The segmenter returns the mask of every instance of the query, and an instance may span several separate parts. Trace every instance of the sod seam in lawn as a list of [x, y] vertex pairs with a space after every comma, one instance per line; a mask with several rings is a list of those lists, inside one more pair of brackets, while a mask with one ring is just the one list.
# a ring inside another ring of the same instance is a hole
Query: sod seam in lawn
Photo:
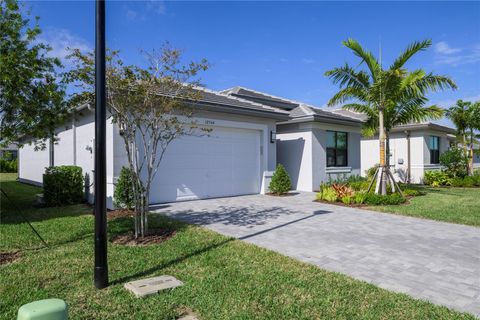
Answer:
[[[51, 245], [51, 249], [23, 250], [20, 262], [0, 266], [0, 319], [14, 319], [19, 306], [37, 299], [56, 297], [66, 300], [70, 308], [70, 319], [174, 319], [182, 310], [191, 309], [203, 319], [475, 319], [470, 315], [460, 313], [397, 293], [393, 293], [337, 273], [326, 271], [265, 249], [230, 238], [205, 229], [158, 216], [151, 218], [151, 226], [178, 230], [176, 236], [164, 243], [145, 247], [131, 247], [109, 244], [109, 265], [111, 286], [104, 290], [95, 290], [92, 283], [93, 259], [93, 220], [90, 207], [83, 205], [55, 208], [36, 209], [30, 206], [39, 189], [13, 182], [12, 176], [1, 174], [2, 185], [21, 205], [33, 224]], [[2, 198], [2, 216], [0, 250], [24, 249], [41, 245]], [[123, 284], [130, 280], [164, 274], [174, 275], [186, 284], [181, 287], [139, 300], [122, 288]], [[109, 221], [109, 236], [130, 230], [133, 222], [126, 217]]]

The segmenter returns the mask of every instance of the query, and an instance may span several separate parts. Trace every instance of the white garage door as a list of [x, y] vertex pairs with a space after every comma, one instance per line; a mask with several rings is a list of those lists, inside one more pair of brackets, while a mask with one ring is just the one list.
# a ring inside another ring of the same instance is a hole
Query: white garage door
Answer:
[[254, 130], [214, 127], [212, 132], [207, 136], [198, 137], [192, 136], [181, 137], [169, 146], [151, 188], [150, 203], [158, 203], [229, 196], [259, 193], [261, 181], [260, 176], [260, 130]]

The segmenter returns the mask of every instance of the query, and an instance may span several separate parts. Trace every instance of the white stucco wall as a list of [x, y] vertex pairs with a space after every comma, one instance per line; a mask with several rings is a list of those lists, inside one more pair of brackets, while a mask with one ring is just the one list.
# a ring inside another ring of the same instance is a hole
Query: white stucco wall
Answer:
[[[418, 130], [410, 132], [411, 168], [411, 183], [422, 183], [425, 170], [436, 170], [441, 167], [437, 164], [430, 164], [430, 152], [428, 148], [428, 140], [430, 135], [440, 136], [440, 154], [449, 149], [449, 140], [446, 133], [437, 131], [425, 130]], [[406, 132], [392, 132], [390, 135], [390, 165], [395, 177], [399, 181], [405, 181], [408, 164], [407, 141]], [[379, 163], [379, 147], [378, 136], [370, 138], [361, 137], [361, 173], [364, 177], [366, 170]]]
[[[317, 122], [309, 122], [311, 123], [287, 124], [278, 126], [277, 143], [277, 152], [278, 162], [283, 164], [289, 173], [292, 180], [292, 188], [296, 190], [307, 191], [314, 191], [318, 190], [321, 183], [332, 179], [336, 179], [351, 175], [360, 175], [360, 127], [332, 124]], [[347, 132], [348, 136], [348, 147], [347, 152], [348, 156], [347, 167], [326, 167], [326, 151], [327, 131], [336, 131]]]
[[292, 181], [292, 189], [310, 191], [313, 189], [312, 170], [312, 165], [313, 161], [312, 156], [312, 131], [308, 130], [302, 131], [277, 134], [277, 161], [285, 167]]
[[[94, 125], [94, 115], [92, 111], [84, 110], [75, 116], [75, 120], [67, 123], [56, 131], [58, 139], [53, 147], [54, 153], [53, 166], [70, 165], [76, 165], [81, 167], [84, 175], [88, 175], [88, 179], [92, 185], [94, 178], [94, 154], [93, 154], [95, 130]], [[46, 151], [36, 152], [33, 150], [33, 146], [26, 145], [18, 151], [21, 156], [19, 173], [19, 177], [22, 181], [35, 183], [41, 186], [43, 179], [44, 168], [49, 166], [50, 160], [49, 146]], [[107, 207], [112, 209], [113, 189], [113, 125], [108, 118], [107, 126]], [[91, 186], [89, 196], [89, 201], [93, 202], [93, 186]]]
[[35, 151], [34, 149], [35, 147], [33, 143], [30, 145], [26, 144], [18, 150], [19, 154], [19, 164], [18, 168], [19, 180], [23, 182], [37, 185], [41, 185], [43, 180], [43, 175], [45, 168], [49, 166], [50, 160], [50, 147], [48, 141], [45, 148], [47, 149]]

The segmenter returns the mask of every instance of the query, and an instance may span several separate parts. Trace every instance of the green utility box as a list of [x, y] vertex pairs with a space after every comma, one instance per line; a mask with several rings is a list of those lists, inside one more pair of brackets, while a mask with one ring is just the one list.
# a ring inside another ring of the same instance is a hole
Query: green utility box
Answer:
[[62, 299], [48, 299], [36, 301], [21, 306], [18, 312], [17, 320], [66, 320], [68, 316], [68, 306]]

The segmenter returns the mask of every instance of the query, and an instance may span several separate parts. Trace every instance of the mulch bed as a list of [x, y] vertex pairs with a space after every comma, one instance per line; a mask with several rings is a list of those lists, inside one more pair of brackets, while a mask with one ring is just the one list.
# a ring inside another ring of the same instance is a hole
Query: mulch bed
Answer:
[[125, 209], [115, 209], [117, 210], [112, 210], [107, 212], [107, 219], [110, 220], [118, 218], [130, 218], [134, 217], [134, 211]]
[[144, 237], [135, 239], [134, 232], [130, 232], [118, 235], [112, 238], [112, 243], [130, 246], [147, 246], [153, 244], [158, 244], [166, 241], [175, 236], [176, 232], [171, 230], [161, 229], [151, 229], [148, 234]]
[[21, 258], [21, 252], [19, 251], [12, 251], [10, 252], [0, 252], [0, 265], [1, 265], [14, 262], [19, 259]]
[[270, 196], [279, 197], [283, 197], [294, 196], [300, 194], [297, 192], [288, 192], [290, 193], [280, 194], [270, 193], [266, 193], [266, 195]]

